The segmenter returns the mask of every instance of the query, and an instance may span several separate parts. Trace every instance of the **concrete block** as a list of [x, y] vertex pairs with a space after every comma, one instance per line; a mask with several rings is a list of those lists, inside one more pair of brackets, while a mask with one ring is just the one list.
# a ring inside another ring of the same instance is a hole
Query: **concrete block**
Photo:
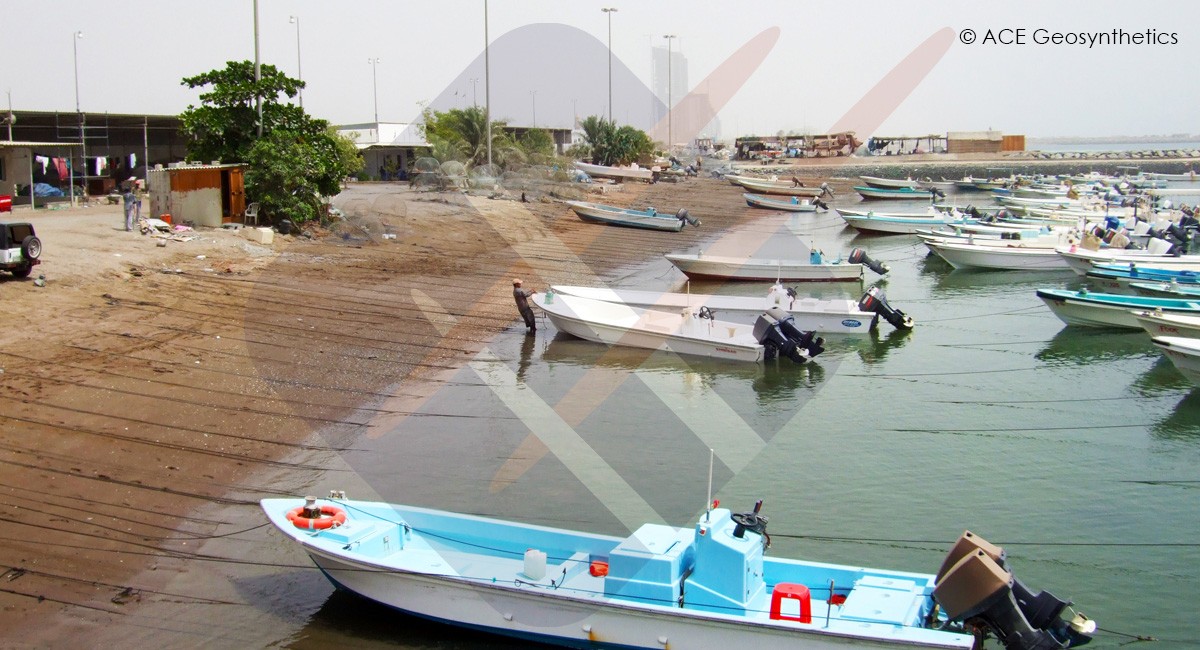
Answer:
[[274, 232], [271, 228], [265, 227], [258, 227], [256, 228], [242, 228], [241, 231], [243, 237], [258, 244], [269, 245], [273, 244], [273, 236]]

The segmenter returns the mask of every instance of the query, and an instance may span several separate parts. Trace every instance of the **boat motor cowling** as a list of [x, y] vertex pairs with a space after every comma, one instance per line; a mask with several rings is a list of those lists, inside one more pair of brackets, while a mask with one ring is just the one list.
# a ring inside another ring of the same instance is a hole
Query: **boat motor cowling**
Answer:
[[1062, 618], [1062, 612], [1071, 604], [1043, 591], [1035, 594], [1016, 578], [1008, 567], [1004, 551], [967, 531], [952, 548], [937, 575], [933, 596], [952, 622], [972, 622], [995, 635], [1008, 650], [1058, 650], [1080, 646], [1089, 642], [1096, 628], [1094, 622], [1079, 614], [1069, 621]]
[[884, 291], [878, 287], [870, 287], [859, 300], [858, 307], [860, 311], [876, 313], [899, 330], [911, 330], [914, 325], [913, 319], [900, 310], [892, 308], [887, 301]]
[[848, 259], [849, 263], [856, 264], [862, 264], [878, 274], [883, 275], [889, 272], [890, 268], [885, 264], [869, 257], [863, 249], [859, 248], [855, 248], [851, 252]]
[[787, 357], [797, 363], [803, 363], [824, 351], [822, 337], [817, 337], [813, 331], [802, 332], [795, 326], [793, 317], [785, 310], [778, 308], [772, 308], [763, 312], [757, 319], [753, 327], [753, 336], [758, 343], [764, 346], [766, 360], [771, 360], [779, 356]]

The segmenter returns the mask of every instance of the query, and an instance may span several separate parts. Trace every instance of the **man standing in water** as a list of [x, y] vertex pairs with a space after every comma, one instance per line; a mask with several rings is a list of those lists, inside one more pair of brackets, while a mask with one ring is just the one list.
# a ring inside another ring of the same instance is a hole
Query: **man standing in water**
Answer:
[[513, 296], [518, 310], [522, 317], [529, 332], [531, 333], [536, 331], [536, 323], [533, 311], [526, 300], [536, 292], [522, 289], [522, 279], [513, 279]]

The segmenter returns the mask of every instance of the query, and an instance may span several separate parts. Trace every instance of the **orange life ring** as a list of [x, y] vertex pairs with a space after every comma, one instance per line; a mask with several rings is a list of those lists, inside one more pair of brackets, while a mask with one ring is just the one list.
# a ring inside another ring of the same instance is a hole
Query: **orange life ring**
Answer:
[[304, 516], [304, 506], [294, 508], [287, 513], [287, 518], [298, 528], [313, 530], [323, 530], [343, 525], [346, 521], [346, 514], [342, 509], [329, 505], [324, 505], [320, 507], [321, 516], [317, 518], [311, 518]]

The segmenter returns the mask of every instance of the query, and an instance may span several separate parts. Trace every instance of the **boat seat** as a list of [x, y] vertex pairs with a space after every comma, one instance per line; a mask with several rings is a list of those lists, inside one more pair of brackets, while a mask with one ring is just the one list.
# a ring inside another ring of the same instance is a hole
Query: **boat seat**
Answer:
[[906, 626], [915, 624], [920, 612], [921, 603], [925, 597], [924, 587], [911, 580], [873, 576], [866, 576], [856, 581], [841, 610], [841, 619], [883, 623]]

